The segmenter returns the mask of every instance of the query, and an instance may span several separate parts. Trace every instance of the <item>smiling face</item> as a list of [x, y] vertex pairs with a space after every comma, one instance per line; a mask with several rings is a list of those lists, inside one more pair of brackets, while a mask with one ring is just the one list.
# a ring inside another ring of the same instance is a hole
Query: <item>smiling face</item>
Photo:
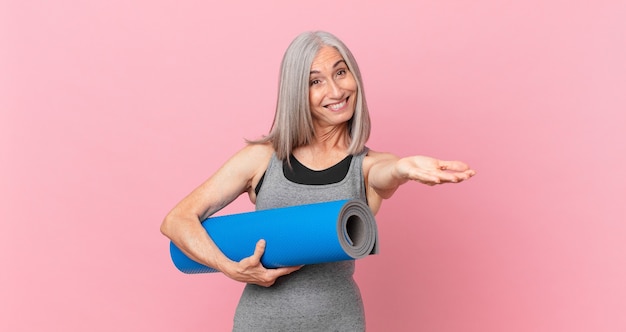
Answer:
[[357, 91], [357, 83], [340, 53], [334, 47], [324, 46], [317, 54], [312, 63], [311, 67], [309, 85], [309, 99], [311, 112], [314, 123], [318, 126], [335, 126], [349, 121], [354, 114]]

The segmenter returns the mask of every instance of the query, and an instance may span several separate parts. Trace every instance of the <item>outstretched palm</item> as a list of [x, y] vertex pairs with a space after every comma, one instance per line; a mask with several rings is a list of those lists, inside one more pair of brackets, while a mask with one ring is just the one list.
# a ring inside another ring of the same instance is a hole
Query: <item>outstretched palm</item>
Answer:
[[396, 171], [399, 176], [406, 179], [420, 182], [429, 185], [433, 185], [451, 182], [456, 183], [468, 179], [476, 173], [466, 164], [459, 161], [445, 161], [425, 156], [411, 156], [399, 160], [396, 164]]

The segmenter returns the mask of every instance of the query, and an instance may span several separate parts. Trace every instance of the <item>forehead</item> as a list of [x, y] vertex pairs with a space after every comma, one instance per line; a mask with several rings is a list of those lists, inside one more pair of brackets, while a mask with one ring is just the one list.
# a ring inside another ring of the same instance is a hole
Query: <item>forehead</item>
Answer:
[[344, 60], [340, 53], [334, 47], [328, 46], [324, 46], [319, 50], [314, 59], [311, 66], [311, 71], [316, 71], [324, 69], [331, 68], [340, 60]]

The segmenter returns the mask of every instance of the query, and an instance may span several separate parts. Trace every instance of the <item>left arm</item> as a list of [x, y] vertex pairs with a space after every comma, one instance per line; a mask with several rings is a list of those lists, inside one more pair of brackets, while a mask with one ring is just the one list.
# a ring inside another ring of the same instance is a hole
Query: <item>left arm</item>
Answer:
[[391, 154], [370, 151], [364, 164], [365, 175], [367, 183], [367, 193], [368, 201], [374, 213], [378, 210], [383, 199], [389, 199], [401, 185], [409, 181], [414, 181], [429, 185], [434, 185], [448, 183], [459, 183], [472, 177], [476, 173], [467, 164], [459, 161], [447, 161], [425, 156], [415, 156], [400, 158]]

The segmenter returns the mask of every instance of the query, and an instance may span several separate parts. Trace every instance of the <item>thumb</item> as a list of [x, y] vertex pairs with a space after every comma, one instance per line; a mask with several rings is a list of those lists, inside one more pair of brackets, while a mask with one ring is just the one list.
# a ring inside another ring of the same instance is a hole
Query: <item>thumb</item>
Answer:
[[254, 252], [252, 256], [251, 257], [252, 263], [256, 265], [261, 263], [260, 262], [261, 258], [265, 250], [266, 246], [266, 242], [264, 239], [260, 239], [256, 244]]

